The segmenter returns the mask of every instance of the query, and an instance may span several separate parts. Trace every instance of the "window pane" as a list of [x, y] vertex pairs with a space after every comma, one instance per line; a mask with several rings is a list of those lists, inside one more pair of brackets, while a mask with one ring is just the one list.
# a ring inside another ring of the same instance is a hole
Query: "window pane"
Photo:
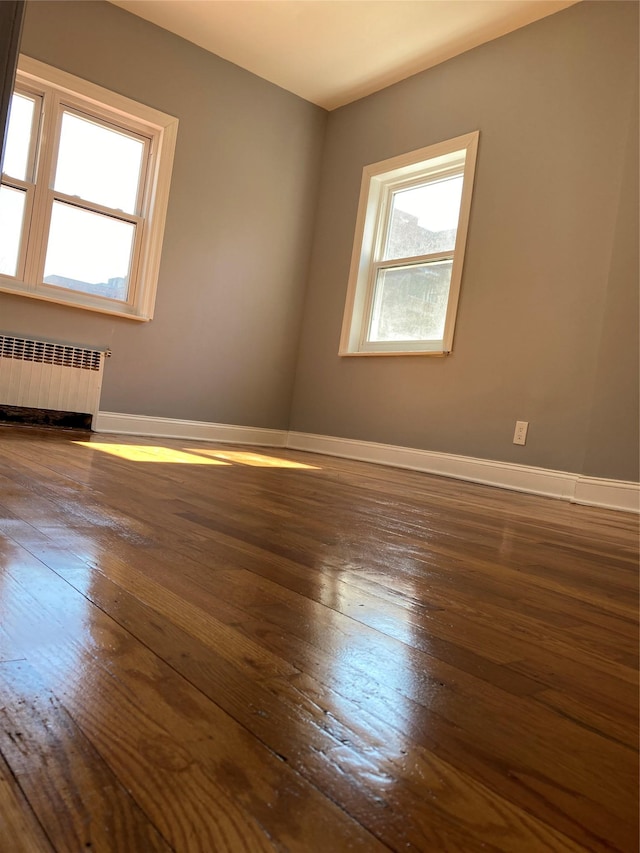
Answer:
[[454, 250], [460, 207], [463, 179], [461, 175], [393, 193], [389, 230], [383, 259], [404, 258]]
[[0, 190], [0, 274], [16, 276], [24, 214], [26, 195], [24, 191], [1, 185]]
[[63, 116], [54, 188], [68, 195], [75, 196], [108, 207], [130, 213], [136, 213], [136, 205], [144, 147], [142, 142], [116, 130], [90, 120], [65, 112]]
[[5, 174], [20, 180], [31, 179], [29, 158], [31, 147], [31, 137], [35, 105], [35, 99], [18, 93], [13, 93], [11, 103], [4, 158], [2, 169]]
[[80, 209], [68, 204], [55, 201], [53, 207], [44, 275], [44, 283], [123, 301], [127, 300], [131, 259], [135, 233], [135, 225], [100, 214]]
[[377, 277], [371, 326], [368, 340], [372, 342], [398, 341], [439, 340], [443, 337], [452, 267], [452, 259], [427, 264], [380, 270]]

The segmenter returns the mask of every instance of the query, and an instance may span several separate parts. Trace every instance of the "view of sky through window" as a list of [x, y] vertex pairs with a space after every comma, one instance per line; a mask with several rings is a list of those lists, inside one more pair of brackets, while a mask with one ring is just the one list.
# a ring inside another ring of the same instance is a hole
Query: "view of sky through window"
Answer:
[[135, 228], [131, 223], [105, 216], [64, 203], [55, 201], [53, 206], [49, 239], [44, 272], [44, 279], [47, 283], [123, 300], [127, 298], [129, 273]]
[[129, 318], [148, 320], [153, 317], [178, 119], [154, 108], [32, 58], [20, 54], [11, 100], [6, 137], [6, 155], [0, 183], [0, 290]]
[[462, 189], [463, 175], [458, 175], [438, 181], [431, 181], [421, 186], [399, 191], [394, 194], [394, 208], [405, 211], [418, 217], [420, 226], [434, 232], [456, 228], [458, 222]]
[[[126, 301], [136, 225], [108, 214], [53, 200], [43, 280], [48, 284]], [[61, 117], [60, 134], [53, 190], [117, 211], [136, 213], [145, 145], [142, 140], [100, 123], [64, 110]], [[18, 181], [30, 181], [32, 141], [34, 130], [34, 112], [39, 105], [39, 99], [15, 92], [12, 97], [4, 167], [4, 174]], [[0, 274], [16, 276], [20, 251], [26, 195], [25, 189], [3, 185], [0, 192]]]
[[25, 192], [3, 185], [0, 189], [0, 274], [12, 276], [16, 276], [24, 212]]
[[76, 196], [107, 207], [129, 213], [135, 213], [144, 147], [142, 141], [95, 122], [65, 111], [63, 115], [54, 186], [56, 190], [71, 196]]
[[27, 175], [29, 154], [35, 104], [35, 99], [15, 92], [12, 97], [10, 109], [10, 119], [7, 132], [3, 165], [3, 172], [8, 175], [19, 180], [27, 180]]
[[459, 215], [463, 180], [461, 174], [453, 177], [394, 192], [392, 198], [392, 206], [389, 227], [384, 255], [384, 260], [430, 254], [434, 252], [448, 251], [454, 248]]

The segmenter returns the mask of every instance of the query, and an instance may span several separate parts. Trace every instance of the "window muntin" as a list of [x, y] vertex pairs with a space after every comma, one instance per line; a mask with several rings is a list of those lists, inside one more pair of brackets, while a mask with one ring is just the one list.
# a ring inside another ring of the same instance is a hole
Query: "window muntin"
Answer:
[[478, 132], [368, 167], [364, 170], [346, 308], [340, 347], [340, 355], [423, 353], [445, 354], [451, 350], [469, 214]]
[[[143, 320], [152, 318], [177, 123], [176, 119], [30, 59], [21, 56], [9, 125], [0, 200], [0, 215], [10, 227], [0, 230], [0, 289]], [[23, 194], [22, 224], [15, 193]]]

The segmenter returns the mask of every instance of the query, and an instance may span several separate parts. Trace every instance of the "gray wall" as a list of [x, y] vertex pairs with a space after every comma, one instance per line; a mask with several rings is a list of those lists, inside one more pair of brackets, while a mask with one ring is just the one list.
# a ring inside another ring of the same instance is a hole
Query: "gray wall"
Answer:
[[0, 329], [111, 348], [114, 355], [107, 363], [101, 406], [102, 410], [276, 428], [287, 428], [301, 311], [305, 287], [326, 112], [110, 4], [101, 2], [28, 2], [21, 48], [22, 52], [178, 117], [180, 122], [154, 321], [146, 324], [0, 293]]
[[638, 282], [640, 278], [638, 244], [640, 229], [638, 195], [639, 176], [638, 89], [638, 69], [636, 65], [635, 79], [636, 83], [632, 104], [632, 116], [621, 188], [613, 246], [593, 397], [592, 417], [584, 469], [585, 474], [621, 479], [637, 477], [640, 446], [638, 423], [640, 384], [638, 380], [640, 297]]
[[[330, 114], [326, 136], [319, 203], [291, 419], [291, 429], [633, 480], [638, 477], [638, 430], [637, 235], [631, 218], [638, 206], [638, 186], [631, 173], [638, 156], [630, 137], [630, 120], [637, 111], [638, 6], [630, 2], [583, 2]], [[477, 129], [481, 135], [461, 297], [453, 354], [445, 359], [423, 357], [343, 358], [337, 357], [362, 166]], [[526, 447], [511, 444], [516, 418], [531, 423]]]
[[[638, 478], [637, 3], [583, 2], [326, 116], [325, 112], [103, 1], [28, 3], [22, 51], [180, 117], [180, 125], [155, 320], [145, 325], [0, 293], [0, 329], [112, 347], [102, 400], [102, 410], [307, 431], [633, 480]], [[482, 133], [454, 353], [448, 358], [337, 358], [362, 166], [478, 128]], [[516, 418], [531, 422], [526, 447], [510, 443]]]

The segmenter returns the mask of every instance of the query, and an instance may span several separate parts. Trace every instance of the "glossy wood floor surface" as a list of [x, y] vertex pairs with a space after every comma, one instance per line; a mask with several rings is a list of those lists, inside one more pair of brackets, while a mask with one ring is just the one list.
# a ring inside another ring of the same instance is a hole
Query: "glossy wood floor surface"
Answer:
[[442, 851], [633, 851], [638, 849], [637, 800], [638, 518], [421, 474], [298, 452], [0, 427], [0, 850], [142, 853], [153, 851]]

